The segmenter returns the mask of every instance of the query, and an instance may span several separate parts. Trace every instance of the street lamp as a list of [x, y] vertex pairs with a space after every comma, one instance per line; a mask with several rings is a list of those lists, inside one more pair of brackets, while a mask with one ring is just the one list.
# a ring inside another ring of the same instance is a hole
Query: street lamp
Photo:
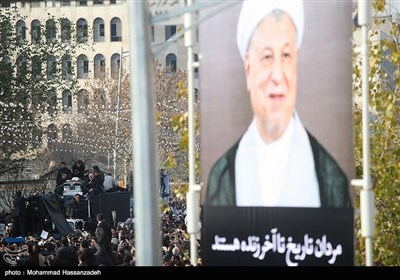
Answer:
[[117, 152], [118, 139], [119, 131], [119, 116], [120, 110], [119, 112], [120, 95], [121, 91], [122, 75], [122, 68], [123, 60], [122, 62], [123, 56], [124, 54], [128, 54], [130, 52], [128, 51], [124, 52], [122, 46], [121, 49], [119, 64], [118, 83], [117, 99], [116, 110], [116, 122], [115, 135], [115, 139], [113, 153], [113, 176], [115, 180], [116, 178], [116, 172]]
[[[116, 106], [116, 118], [115, 135], [115, 139], [113, 151], [113, 175], [114, 179], [116, 179], [117, 157], [117, 150], [119, 131], [119, 116], [120, 112], [119, 108], [121, 91], [122, 75], [122, 67], [124, 55], [129, 56], [129, 51], [123, 51], [123, 47], [121, 47], [120, 58], [119, 66], [118, 79], [117, 103]], [[176, 42], [176, 39], [172, 38], [171, 38], [166, 41], [161, 43], [155, 44], [152, 45], [153, 52], [158, 51], [160, 50], [157, 48], [163, 48], [170, 45], [172, 43]]]

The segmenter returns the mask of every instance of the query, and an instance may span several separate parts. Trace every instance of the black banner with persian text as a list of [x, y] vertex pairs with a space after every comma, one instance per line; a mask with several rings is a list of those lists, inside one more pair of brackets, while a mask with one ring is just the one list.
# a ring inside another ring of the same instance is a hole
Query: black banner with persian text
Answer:
[[353, 209], [294, 208], [272, 207], [224, 207], [204, 207], [202, 215], [202, 252], [204, 265], [211, 266], [339, 266], [354, 266], [354, 220]]

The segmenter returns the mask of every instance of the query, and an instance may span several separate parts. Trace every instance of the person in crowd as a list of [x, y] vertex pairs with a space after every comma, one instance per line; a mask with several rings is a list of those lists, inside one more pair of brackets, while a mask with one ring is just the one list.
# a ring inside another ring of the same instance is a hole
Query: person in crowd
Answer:
[[62, 246], [56, 250], [56, 260], [55, 265], [58, 266], [77, 266], [78, 264], [78, 257], [76, 252], [75, 249], [69, 246], [69, 242], [67, 238], [68, 237], [62, 236], [61, 238], [61, 242]]
[[45, 266], [45, 260], [44, 256], [40, 253], [40, 250], [38, 244], [34, 244], [32, 241], [28, 243], [28, 255], [25, 261], [25, 266], [32, 267]]
[[75, 194], [71, 200], [68, 207], [66, 211], [66, 215], [71, 218], [77, 219], [81, 219], [82, 217], [80, 212], [81, 210], [81, 206], [83, 202], [84, 201], [81, 201], [82, 198], [80, 194]]
[[82, 240], [80, 244], [80, 251], [85, 255], [85, 259], [88, 266], [97, 266], [98, 264], [98, 259], [95, 257], [94, 252], [90, 247], [89, 241], [87, 240]]
[[104, 248], [103, 256], [107, 259], [107, 262], [113, 265], [114, 263], [113, 259], [113, 255], [111, 247], [111, 242], [112, 234], [110, 225], [106, 222], [102, 213], [96, 214], [97, 226], [95, 233], [96, 239], [98, 244], [103, 248]]
[[[70, 169], [66, 167], [66, 166], [65, 162], [60, 162], [59, 169], [58, 169], [56, 182], [57, 186], [58, 186], [64, 183], [68, 180], [72, 178], [72, 173]], [[66, 175], [63, 175], [64, 174]]]
[[160, 195], [162, 196], [164, 196], [162, 195], [166, 193], [166, 184], [165, 180], [166, 176], [165, 171], [166, 170], [162, 169], [160, 171]]
[[111, 174], [112, 173], [106, 173], [104, 177], [104, 183], [103, 181], [104, 191], [107, 192], [112, 192], [116, 190], [117, 186], [117, 185], [114, 178]]
[[78, 177], [79, 179], [84, 180], [85, 176], [85, 164], [81, 161], [83, 160], [77, 160], [72, 167], [72, 172], [74, 177]]
[[[104, 173], [100, 171], [99, 167], [97, 166], [93, 166], [93, 170], [94, 180], [93, 178], [94, 186], [93, 191], [91, 191], [92, 196], [93, 195], [96, 195], [102, 192], [103, 192], [104, 186], [103, 187], [104, 181]], [[89, 190], [90, 192], [90, 189]]]
[[63, 184], [69, 180], [68, 176], [67, 174], [63, 172], [62, 174], [61, 172], [61, 179], [58, 180], [58, 183], [61, 183], [57, 186], [59, 186]]
[[86, 256], [84, 252], [82, 251], [78, 251], [78, 261], [79, 259], [78, 267], [83, 266], [88, 266], [86, 259]]
[[96, 180], [96, 175], [95, 177], [94, 173], [89, 173], [88, 178], [87, 186], [89, 195], [91, 196], [96, 195], [100, 193], [102, 188], [100, 185], [99, 180]]
[[97, 227], [95, 233], [97, 239], [97, 243], [101, 244], [102, 245], [107, 249], [111, 248], [111, 240], [112, 236], [111, 229], [110, 225], [105, 221], [103, 214], [99, 213], [96, 217], [97, 223]]
[[27, 214], [26, 205], [26, 198], [21, 194], [23, 193], [19, 190], [18, 190], [15, 197], [13, 201], [12, 218], [12, 235], [13, 237], [22, 236], [26, 236], [27, 232], [26, 231], [26, 218]]

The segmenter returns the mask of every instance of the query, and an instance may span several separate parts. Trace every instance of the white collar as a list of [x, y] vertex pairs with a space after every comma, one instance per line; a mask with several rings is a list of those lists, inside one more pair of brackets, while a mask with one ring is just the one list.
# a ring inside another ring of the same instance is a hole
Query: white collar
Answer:
[[294, 123], [294, 116], [292, 116], [289, 121], [287, 128], [281, 137], [277, 140], [271, 143], [265, 143], [260, 134], [257, 128], [255, 117], [249, 127], [250, 137], [254, 137], [256, 141], [257, 149], [261, 152], [262, 156], [261, 159], [263, 162], [283, 166], [287, 163], [287, 161], [289, 154], [291, 143], [293, 137]]
[[267, 145], [262, 139], [258, 132], [256, 124], [254, 119], [240, 141], [235, 160], [235, 178], [236, 202], [238, 206], [271, 206], [294, 207], [318, 207], [320, 204], [318, 182], [316, 177], [314, 161], [311, 147], [307, 133], [300, 120], [296, 112], [295, 112], [288, 125], [288, 127], [280, 139]]

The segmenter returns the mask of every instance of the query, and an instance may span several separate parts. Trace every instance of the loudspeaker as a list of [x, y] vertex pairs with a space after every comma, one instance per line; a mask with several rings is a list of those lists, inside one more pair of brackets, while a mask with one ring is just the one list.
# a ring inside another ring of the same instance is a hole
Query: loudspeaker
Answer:
[[98, 195], [91, 198], [92, 204], [91, 203], [93, 213], [94, 213], [93, 219], [95, 220], [98, 213], [102, 213], [107, 223], [111, 226], [113, 226], [112, 215], [112, 211], [116, 211], [117, 218], [117, 222], [123, 222], [130, 217], [130, 192], [112, 192], [110, 193], [102, 193]]

